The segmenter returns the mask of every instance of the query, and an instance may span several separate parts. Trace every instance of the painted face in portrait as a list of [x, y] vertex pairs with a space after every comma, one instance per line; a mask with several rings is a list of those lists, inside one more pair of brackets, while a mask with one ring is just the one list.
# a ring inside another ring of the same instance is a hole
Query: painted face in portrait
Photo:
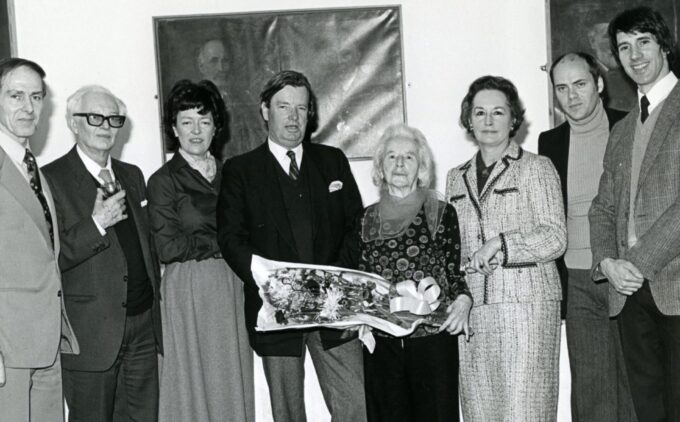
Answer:
[[228, 64], [224, 44], [219, 40], [210, 40], [203, 45], [198, 57], [198, 64], [199, 70], [203, 78], [210, 80], [219, 87], [224, 87], [226, 84], [228, 73]]
[[416, 141], [410, 138], [400, 136], [388, 140], [385, 146], [385, 150], [382, 168], [384, 178], [387, 186], [391, 194], [399, 194], [399, 196], [403, 196], [415, 190], [417, 186], [419, 166], [418, 149], [418, 145]]
[[200, 114], [197, 108], [178, 112], [173, 130], [180, 143], [180, 148], [191, 155], [198, 157], [204, 157], [210, 147], [216, 128], [213, 120], [212, 113]]
[[291, 149], [300, 144], [304, 138], [307, 126], [309, 107], [309, 94], [306, 87], [298, 87], [287, 85], [275, 94], [271, 99], [269, 107], [262, 103], [261, 106], [262, 115], [267, 123], [269, 138], [274, 142], [286, 148]]
[[[90, 157], [99, 156], [103, 153], [108, 153], [114, 146], [117, 133], [120, 129], [111, 127], [109, 121], [105, 120], [100, 126], [89, 125], [87, 117], [83, 116], [73, 116], [71, 119], [71, 127], [76, 137], [76, 141], [82, 150], [86, 152]], [[88, 92], [82, 98], [79, 113], [94, 113], [106, 116], [119, 115], [119, 108], [114, 98], [105, 93], [99, 92]]]
[[498, 146], [509, 142], [509, 136], [512, 126], [512, 117], [507, 98], [503, 92], [496, 90], [480, 90], [472, 100], [471, 123], [475, 139], [481, 144], [491, 146]]
[[664, 77], [669, 71], [669, 65], [667, 56], [667, 52], [663, 51], [656, 39], [652, 34], [635, 32], [631, 33], [618, 32], [616, 36], [619, 59], [627, 75], [634, 80], [642, 93], [647, 93], [657, 81]]
[[22, 142], [27, 138], [33, 135], [36, 129], [43, 105], [44, 97], [42, 79], [36, 72], [25, 66], [21, 66], [7, 73], [1, 82], [0, 99], [0, 130], [12, 138]]
[[604, 88], [602, 77], [595, 81], [586, 62], [578, 56], [568, 56], [557, 64], [553, 70], [553, 75], [554, 93], [561, 110], [571, 119], [575, 121], [581, 121], [591, 116], [599, 102], [599, 95]]

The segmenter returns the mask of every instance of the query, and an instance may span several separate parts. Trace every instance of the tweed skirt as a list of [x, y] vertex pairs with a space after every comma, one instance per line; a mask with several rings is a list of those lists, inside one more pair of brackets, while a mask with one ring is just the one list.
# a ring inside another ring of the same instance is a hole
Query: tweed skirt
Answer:
[[460, 372], [460, 391], [463, 414], [465, 422], [548, 422], [555, 421], [557, 417], [559, 370], [560, 318], [558, 300], [528, 303], [502, 303], [477, 306], [471, 310], [470, 325], [474, 334], [467, 343], [463, 336], [459, 336]]

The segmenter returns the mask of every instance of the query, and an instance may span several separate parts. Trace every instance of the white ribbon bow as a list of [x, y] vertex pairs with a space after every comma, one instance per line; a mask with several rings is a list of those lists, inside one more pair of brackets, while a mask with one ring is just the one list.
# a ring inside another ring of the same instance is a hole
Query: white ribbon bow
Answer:
[[394, 312], [407, 311], [416, 315], [427, 315], [435, 311], [441, 303], [438, 300], [441, 290], [436, 281], [431, 277], [426, 277], [417, 284], [411, 280], [402, 281], [396, 284], [397, 293], [401, 296], [390, 299], [390, 312]]

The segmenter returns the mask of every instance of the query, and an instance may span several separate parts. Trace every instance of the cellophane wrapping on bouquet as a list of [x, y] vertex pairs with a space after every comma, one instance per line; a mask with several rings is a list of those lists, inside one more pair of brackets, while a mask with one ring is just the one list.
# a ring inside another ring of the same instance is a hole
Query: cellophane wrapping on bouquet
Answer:
[[445, 306], [436, 306], [426, 315], [419, 315], [406, 311], [390, 312], [390, 300], [397, 301], [402, 300], [396, 288], [381, 277], [374, 274], [337, 267], [273, 261], [254, 255], [251, 264], [251, 269], [263, 303], [258, 315], [256, 330], [261, 331], [323, 327], [342, 329], [366, 325], [398, 337], [409, 335], [421, 324], [439, 326], [447, 317]]

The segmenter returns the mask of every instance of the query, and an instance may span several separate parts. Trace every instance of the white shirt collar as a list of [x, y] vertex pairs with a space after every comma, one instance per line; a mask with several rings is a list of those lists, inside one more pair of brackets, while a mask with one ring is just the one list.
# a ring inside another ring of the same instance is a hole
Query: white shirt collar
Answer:
[[[288, 174], [290, 166], [290, 158], [286, 155], [289, 149], [282, 146], [272, 141], [271, 138], [268, 138], [268, 146], [270, 151], [274, 156], [284, 171]], [[295, 154], [296, 161], [299, 169], [301, 166], [303, 151], [302, 142], [295, 147], [296, 148], [291, 149]]]
[[106, 166], [102, 167], [83, 152], [81, 148], [77, 144], [76, 150], [81, 160], [85, 166], [88, 172], [98, 181], [103, 184], [104, 182], [99, 176], [99, 172], [104, 168], [109, 170], [113, 181], [117, 180], [111, 167], [111, 160], [109, 155]]
[[643, 94], [638, 90], [637, 94], [638, 96], [638, 105], [643, 95], [646, 95], [649, 101], [649, 105], [648, 109], [649, 113], [664, 100], [670, 93], [676, 84], [678, 79], [671, 70], [668, 74], [654, 84], [647, 94]]
[[15, 165], [22, 175], [28, 180], [28, 174], [23, 162], [25, 155], [25, 150], [30, 148], [28, 141], [25, 146], [22, 145], [14, 139], [10, 138], [6, 133], [0, 131], [0, 146], [5, 152], [14, 165]]

